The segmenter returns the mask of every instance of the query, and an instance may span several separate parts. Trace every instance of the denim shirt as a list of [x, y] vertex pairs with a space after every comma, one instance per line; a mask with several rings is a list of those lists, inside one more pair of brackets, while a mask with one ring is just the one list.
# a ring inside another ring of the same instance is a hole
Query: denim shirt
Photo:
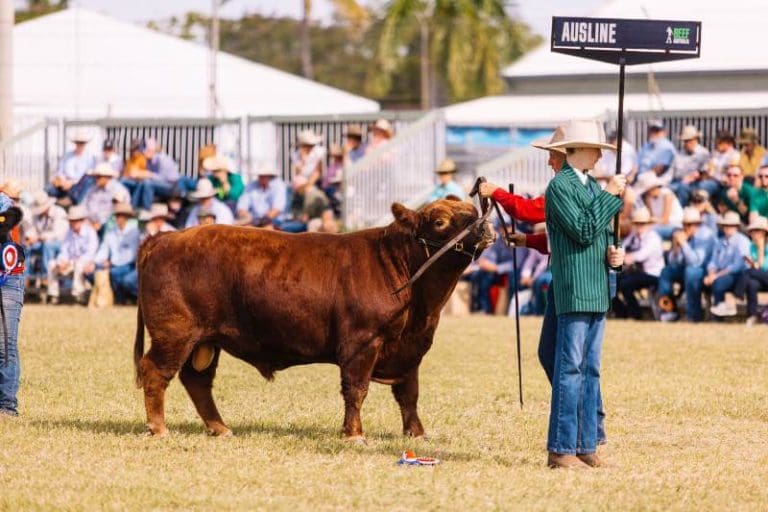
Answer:
[[286, 186], [282, 179], [276, 177], [271, 179], [266, 189], [261, 188], [257, 180], [248, 185], [245, 191], [238, 201], [236, 210], [241, 211], [247, 211], [252, 216], [254, 220], [264, 217], [271, 210], [276, 209], [281, 212], [285, 212], [287, 203], [287, 195]]
[[716, 240], [711, 229], [705, 225], [701, 225], [691, 239], [684, 243], [679, 249], [671, 251], [669, 256], [670, 264], [678, 266], [704, 268], [708, 263], [712, 255]]
[[[215, 217], [215, 224], [233, 225], [234, 221], [234, 217], [230, 209], [226, 204], [213, 197], [210, 209]], [[200, 211], [200, 205], [196, 205], [190, 212], [185, 223], [185, 228], [191, 227], [200, 225], [198, 215]]]
[[113, 210], [113, 200], [118, 193], [126, 200], [130, 199], [130, 194], [126, 187], [117, 180], [112, 179], [104, 189], [94, 185], [90, 188], [83, 200], [83, 204], [88, 214], [88, 218], [92, 221], [99, 224], [103, 224], [109, 220]]
[[443, 199], [449, 195], [454, 195], [462, 199], [464, 198], [464, 192], [460, 186], [454, 181], [451, 181], [444, 185], [442, 184], [437, 185], [429, 197], [428, 202], [432, 202], [441, 199]]
[[135, 224], [128, 224], [122, 231], [116, 226], [108, 231], [104, 236], [104, 239], [97, 252], [95, 258], [95, 263], [102, 263], [108, 260], [113, 266], [119, 266], [129, 264], [135, 262], [139, 245], [140, 235], [139, 231]]
[[743, 257], [750, 255], [750, 239], [740, 232], [736, 232], [732, 237], [728, 238], [723, 237], [717, 240], [711, 260], [707, 268], [708, 272], [715, 272], [726, 269], [728, 273], [734, 273], [742, 271], [747, 267]]
[[663, 165], [666, 169], [660, 177], [669, 183], [671, 176], [670, 168], [676, 156], [676, 150], [674, 146], [668, 138], [663, 138], [653, 141], [649, 141], [643, 146], [638, 154], [638, 175], [646, 172], [659, 165]]
[[156, 175], [152, 179], [173, 185], [179, 178], [179, 167], [175, 160], [166, 153], [155, 153], [152, 158], [147, 160], [147, 169], [154, 173]]
[[62, 159], [57, 170], [56, 176], [63, 177], [73, 182], [77, 182], [88, 172], [94, 169], [97, 163], [95, 155], [85, 152], [78, 156], [73, 151], [69, 151]]
[[85, 263], [93, 261], [97, 252], [99, 243], [97, 233], [89, 224], [84, 222], [82, 225], [79, 233], [75, 233], [72, 229], [69, 230], [62, 244], [61, 250], [57, 258], [58, 262], [69, 261]]

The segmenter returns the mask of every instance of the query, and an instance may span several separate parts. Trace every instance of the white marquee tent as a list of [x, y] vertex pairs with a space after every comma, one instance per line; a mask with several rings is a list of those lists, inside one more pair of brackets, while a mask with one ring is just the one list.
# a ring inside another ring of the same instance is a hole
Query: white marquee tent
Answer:
[[[119, 117], [204, 117], [208, 115], [208, 49], [199, 43], [188, 41], [81, 8], [71, 8], [16, 25], [14, 29], [14, 101], [16, 116]], [[219, 115], [227, 117], [281, 115], [311, 115], [374, 112], [380, 109], [376, 102], [241, 58], [220, 51], [218, 59], [218, 93]]]

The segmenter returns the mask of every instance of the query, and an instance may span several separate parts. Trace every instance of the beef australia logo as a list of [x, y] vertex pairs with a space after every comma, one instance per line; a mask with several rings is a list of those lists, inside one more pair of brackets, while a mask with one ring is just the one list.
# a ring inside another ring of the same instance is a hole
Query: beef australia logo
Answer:
[[616, 23], [567, 22], [564, 22], [561, 37], [561, 42], [584, 43], [607, 43], [616, 44]]
[[686, 45], [690, 44], [690, 28], [674, 27], [668, 26], [666, 29], [666, 44], [682, 44]]

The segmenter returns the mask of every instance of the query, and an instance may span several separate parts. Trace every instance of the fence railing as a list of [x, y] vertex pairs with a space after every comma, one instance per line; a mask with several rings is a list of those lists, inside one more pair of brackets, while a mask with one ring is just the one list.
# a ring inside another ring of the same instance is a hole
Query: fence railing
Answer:
[[434, 170], [445, 155], [445, 121], [442, 111], [432, 111], [402, 130], [388, 143], [372, 152], [350, 166], [344, 176], [343, 222], [347, 229], [357, 229], [388, 223], [391, 219], [390, 209], [393, 201], [407, 202], [412, 206], [419, 206], [414, 203], [434, 186]]
[[19, 181], [24, 188], [35, 189], [42, 189], [50, 173], [51, 162], [48, 157], [50, 145], [48, 123], [45, 119], [24, 128], [12, 137], [0, 142], [0, 182], [13, 179]]
[[518, 148], [484, 164], [477, 167], [475, 176], [484, 176], [490, 181], [504, 187], [509, 183], [514, 184], [515, 193], [536, 196], [543, 194], [549, 181], [552, 176], [552, 172], [547, 163], [549, 152], [533, 148]]

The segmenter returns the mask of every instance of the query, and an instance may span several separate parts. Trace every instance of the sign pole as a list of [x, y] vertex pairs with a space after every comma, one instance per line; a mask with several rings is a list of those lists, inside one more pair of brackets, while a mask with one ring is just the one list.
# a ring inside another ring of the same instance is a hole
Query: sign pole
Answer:
[[[624, 111], [625, 77], [625, 69], [626, 59], [623, 57], [619, 59], [619, 84], [618, 107], [617, 140], [616, 147], [617, 145], [616, 166], [615, 172], [617, 176], [621, 173], [622, 157]], [[614, 246], [618, 248], [620, 239], [620, 215], [618, 212], [614, 218]]]

